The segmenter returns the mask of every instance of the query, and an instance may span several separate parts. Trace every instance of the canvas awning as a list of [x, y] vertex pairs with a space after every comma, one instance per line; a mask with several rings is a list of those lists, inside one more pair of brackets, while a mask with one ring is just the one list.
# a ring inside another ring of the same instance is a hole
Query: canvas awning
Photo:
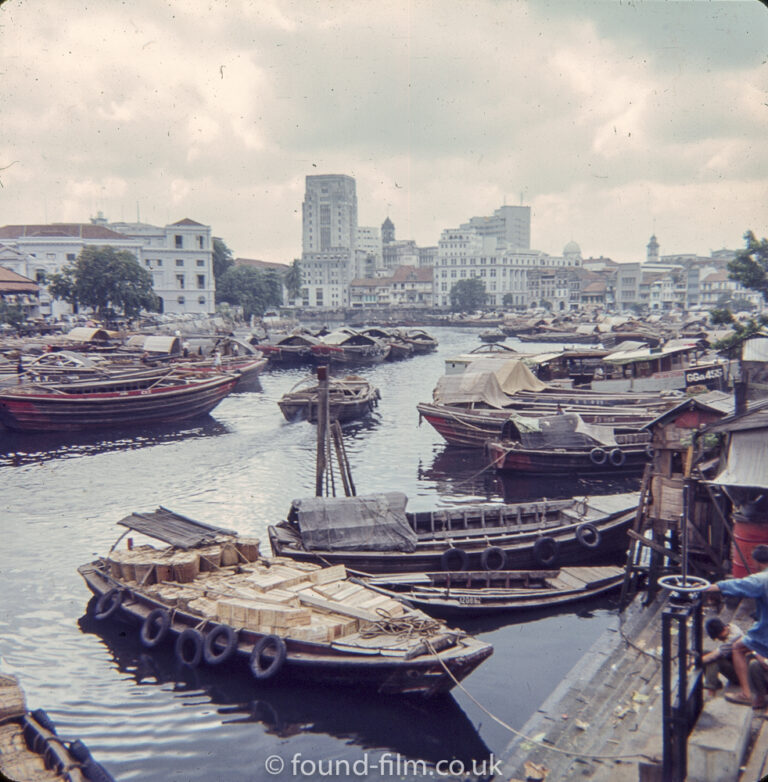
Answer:
[[[534, 429], [530, 418], [524, 422], [525, 429], [520, 428], [520, 440], [525, 447], [532, 448], [549, 448], [588, 447], [594, 445], [600, 445], [612, 447], [617, 445], [613, 429], [609, 427], [585, 423], [579, 414], [568, 413], [533, 420], [537, 420], [537, 425]], [[517, 424], [519, 420], [516, 416], [515, 423]]]
[[434, 401], [439, 404], [450, 405], [465, 405], [483, 403], [491, 407], [500, 409], [509, 404], [511, 400], [504, 392], [494, 372], [472, 372], [466, 371], [462, 374], [446, 375], [440, 378], [433, 394]]
[[469, 363], [465, 373], [479, 373], [492, 372], [496, 377], [504, 394], [511, 395], [519, 391], [543, 391], [548, 385], [539, 380], [530, 370], [521, 359], [510, 359], [502, 361], [495, 359], [481, 359]]
[[768, 489], [768, 449], [765, 445], [768, 434], [768, 428], [732, 432], [728, 453], [726, 468], [711, 482], [719, 485]]
[[293, 501], [288, 521], [298, 521], [303, 545], [307, 550], [388, 551], [413, 552], [416, 548], [417, 537], [410, 525], [405, 512], [407, 496], [399, 492], [387, 492], [347, 498], [312, 497]]
[[76, 327], [67, 333], [67, 338], [72, 340], [81, 342], [104, 341], [108, 341], [109, 337], [108, 333], [104, 329], [92, 327]]

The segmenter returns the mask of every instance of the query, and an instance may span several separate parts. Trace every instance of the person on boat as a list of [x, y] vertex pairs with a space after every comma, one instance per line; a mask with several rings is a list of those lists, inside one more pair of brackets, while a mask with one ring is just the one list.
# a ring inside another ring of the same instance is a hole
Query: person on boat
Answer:
[[189, 350], [190, 346], [188, 341], [185, 341], [182, 346], [182, 354], [184, 358], [188, 358], [189, 356]]
[[19, 352], [18, 357], [16, 369], [17, 377], [17, 381], [20, 385], [22, 382], [22, 376], [24, 372], [23, 357], [21, 352]]
[[222, 356], [220, 351], [216, 350], [214, 354], [214, 368], [218, 370], [222, 369]]
[[720, 679], [721, 673], [731, 685], [739, 683], [733, 663], [732, 654], [734, 643], [744, 635], [741, 629], [734, 623], [726, 624], [718, 617], [710, 617], [705, 623], [705, 629], [709, 638], [720, 642], [718, 648], [702, 656], [702, 663], [705, 671], [703, 687], [712, 694], [722, 686]]
[[727, 693], [724, 698], [731, 702], [744, 705], [752, 705], [754, 709], [761, 709], [764, 705], [757, 696], [753, 696], [750, 689], [748, 671], [748, 655], [753, 652], [768, 658], [768, 545], [760, 544], [753, 549], [752, 558], [761, 571], [743, 578], [729, 579], [722, 581], [707, 588], [704, 593], [718, 592], [727, 596], [752, 598], [755, 602], [757, 620], [747, 633], [732, 645], [732, 660], [736, 675], [741, 689], [736, 693]]

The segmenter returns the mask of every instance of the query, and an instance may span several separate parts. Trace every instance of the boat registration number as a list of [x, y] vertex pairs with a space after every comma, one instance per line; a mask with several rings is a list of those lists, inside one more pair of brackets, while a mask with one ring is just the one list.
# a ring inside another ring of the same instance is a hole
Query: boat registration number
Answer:
[[459, 604], [464, 605], [477, 605], [481, 604], [481, 599], [476, 596], [458, 596], [458, 600]]

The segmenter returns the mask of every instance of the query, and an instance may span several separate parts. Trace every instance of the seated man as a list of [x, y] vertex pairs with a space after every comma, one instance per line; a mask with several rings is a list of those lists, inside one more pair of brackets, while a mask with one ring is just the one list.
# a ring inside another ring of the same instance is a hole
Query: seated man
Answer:
[[768, 658], [757, 654], [750, 661], [748, 667], [748, 673], [750, 688], [753, 695], [753, 708], [758, 709], [764, 708], [768, 703]]
[[760, 544], [753, 549], [752, 558], [760, 569], [757, 573], [743, 578], [727, 579], [709, 587], [704, 592], [719, 592], [727, 596], [747, 597], [754, 599], [757, 615], [757, 620], [744, 636], [734, 643], [732, 649], [733, 664], [740, 686], [739, 692], [726, 694], [726, 699], [731, 702], [752, 706], [756, 709], [764, 708], [758, 697], [752, 695], [749, 684], [747, 655], [753, 652], [768, 658], [768, 545]]
[[727, 625], [718, 617], [710, 617], [705, 624], [705, 629], [710, 639], [720, 641], [720, 647], [702, 656], [702, 663], [705, 669], [704, 682], [703, 687], [712, 694], [722, 686], [719, 677], [721, 673], [732, 684], [738, 684], [738, 679], [733, 664], [732, 656], [733, 644], [741, 638], [743, 634], [739, 627], [732, 623]]

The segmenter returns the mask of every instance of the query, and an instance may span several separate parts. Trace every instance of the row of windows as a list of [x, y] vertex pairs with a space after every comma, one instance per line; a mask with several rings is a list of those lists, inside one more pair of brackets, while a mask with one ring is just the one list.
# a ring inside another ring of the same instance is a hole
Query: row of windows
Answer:
[[[194, 246], [198, 249], [205, 249], [205, 241], [204, 236], [200, 235], [194, 236]], [[184, 246], [184, 236], [178, 234], [174, 236], [174, 247], [181, 250]]]
[[[144, 264], [148, 267], [152, 267], [153, 263], [155, 267], [163, 267], [163, 259], [146, 259]], [[195, 262], [196, 267], [200, 268], [204, 268], [207, 262], [203, 259], [197, 259]], [[182, 259], [175, 259], [175, 267], [184, 267], [186, 262]]]
[[[184, 295], [179, 295], [177, 298], [177, 303], [181, 304], [185, 304], [186, 299]], [[198, 297], [198, 304], [205, 305], [206, 303], [206, 296], [202, 295]]]

